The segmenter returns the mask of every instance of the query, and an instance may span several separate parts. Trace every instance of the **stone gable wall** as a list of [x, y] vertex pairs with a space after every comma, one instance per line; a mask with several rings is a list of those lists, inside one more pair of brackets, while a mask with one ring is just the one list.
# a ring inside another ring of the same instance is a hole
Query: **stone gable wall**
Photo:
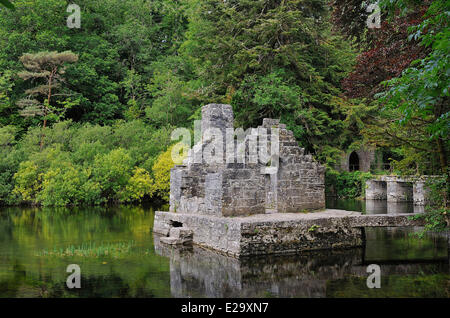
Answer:
[[[174, 212], [191, 213], [219, 216], [233, 216], [280, 212], [299, 212], [306, 209], [319, 209], [325, 207], [324, 181], [324, 167], [314, 161], [311, 155], [304, 155], [304, 149], [299, 147], [291, 131], [287, 130], [285, 126], [275, 119], [264, 119], [262, 126], [248, 130], [244, 140], [245, 148], [245, 162], [238, 164], [236, 155], [238, 147], [236, 141], [234, 146], [235, 154], [235, 163], [225, 163], [226, 152], [224, 139], [224, 162], [209, 164], [204, 160], [200, 163], [195, 163], [194, 157], [208, 149], [209, 141], [195, 145], [182, 165], [176, 166], [171, 170], [170, 211]], [[202, 107], [202, 131], [212, 128], [219, 130], [226, 136], [226, 128], [233, 128], [233, 113], [230, 105], [212, 104]], [[260, 142], [266, 143], [268, 151], [267, 162], [263, 163], [255, 157], [255, 152], [250, 150], [250, 140], [256, 141], [256, 153], [260, 153]], [[279, 140], [272, 146], [279, 147], [279, 158], [271, 153], [272, 141]], [[275, 134], [279, 136], [277, 140]]]

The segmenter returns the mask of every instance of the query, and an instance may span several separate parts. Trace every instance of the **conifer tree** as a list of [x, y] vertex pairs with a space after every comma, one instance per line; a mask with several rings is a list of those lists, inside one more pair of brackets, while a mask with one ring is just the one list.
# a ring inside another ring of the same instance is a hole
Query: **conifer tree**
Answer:
[[332, 143], [337, 144], [336, 138], [328, 138], [340, 134], [344, 117], [336, 101], [340, 94], [340, 83], [350, 69], [355, 55], [349, 45], [339, 36], [331, 32], [329, 3], [324, 0], [231, 0], [224, 1], [208, 0], [190, 0], [190, 22], [186, 41], [182, 46], [183, 55], [192, 60], [199, 78], [203, 80], [202, 92], [205, 102], [224, 102], [233, 104], [237, 124], [245, 128], [258, 125], [264, 117], [279, 118], [293, 130], [296, 137], [309, 151], [318, 152], [324, 145]]
[[78, 55], [66, 50], [65, 52], [41, 52], [33, 54], [28, 53], [21, 56], [20, 60], [26, 69], [17, 75], [24, 80], [30, 80], [38, 82], [38, 85], [25, 91], [28, 97], [18, 101], [18, 106], [22, 108], [21, 113], [22, 116], [43, 116], [43, 131], [40, 144], [41, 150], [43, 146], [44, 131], [47, 125], [47, 116], [56, 110], [51, 103], [51, 98], [60, 87], [64, 80], [63, 76], [65, 63], [72, 63], [78, 61]]

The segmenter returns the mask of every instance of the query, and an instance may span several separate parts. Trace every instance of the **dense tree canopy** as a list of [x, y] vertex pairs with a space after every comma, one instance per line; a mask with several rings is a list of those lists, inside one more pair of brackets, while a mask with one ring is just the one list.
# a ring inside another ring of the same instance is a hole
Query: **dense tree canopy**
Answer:
[[373, 38], [367, 46], [367, 50], [363, 51], [358, 57], [356, 67], [343, 82], [343, 88], [347, 96], [354, 98], [372, 98], [374, 94], [383, 90], [381, 83], [392, 78], [400, 76], [405, 69], [410, 65], [412, 61], [426, 57], [427, 50], [425, 47], [418, 45], [418, 41], [414, 40], [408, 41], [408, 29], [421, 21], [424, 11], [421, 7], [416, 10], [404, 16], [397, 16], [391, 20], [385, 19], [381, 24], [381, 28], [370, 31]]
[[[103, 124], [109, 124], [116, 119], [125, 118], [128, 113], [140, 118], [144, 112], [145, 108], [150, 106], [152, 101], [151, 94], [146, 88], [156, 67], [152, 65], [162, 56], [173, 55], [182, 38], [186, 23], [178, 2], [170, 1], [142, 1], [138, 0], [122, 1], [117, 0], [97, 1], [78, 1], [81, 11], [81, 28], [68, 28], [65, 21], [70, 14], [66, 12], [67, 0], [41, 0], [25, 1], [19, 0], [14, 2], [16, 11], [0, 10], [0, 42], [4, 45], [0, 46], [0, 69], [17, 72], [23, 69], [19, 59], [24, 53], [36, 53], [42, 51], [71, 51], [79, 56], [78, 63], [68, 66], [65, 75], [68, 93], [79, 100], [79, 105], [67, 110], [66, 119]], [[8, 95], [11, 102], [10, 107], [2, 107], [2, 117], [9, 117], [10, 121], [27, 127], [36, 123], [31, 120], [17, 120], [15, 109], [15, 101], [21, 98], [29, 84], [10, 78], [4, 79], [15, 82]]]
[[[381, 40], [387, 36], [394, 41], [388, 46], [381, 43], [360, 55], [356, 68], [343, 83], [347, 93], [352, 96], [368, 98], [371, 103], [376, 105], [377, 113], [366, 120], [364, 131], [367, 138], [375, 144], [393, 149], [401, 156], [395, 163], [403, 173], [434, 174], [444, 173], [448, 170], [449, 137], [449, 104], [448, 100], [449, 70], [448, 22], [446, 18], [449, 9], [447, 1], [433, 1], [425, 10], [423, 5], [408, 1], [385, 1], [381, 3], [390, 14], [386, 16], [386, 25], [394, 25], [403, 35], [397, 38], [398, 33], [379, 30]], [[364, 73], [362, 69], [371, 70], [371, 77]], [[405, 21], [406, 25], [398, 24], [398, 21]], [[363, 86], [360, 91], [357, 85]], [[418, 17], [414, 21], [411, 17]]]
[[445, 173], [448, 164], [449, 140], [449, 112], [448, 93], [449, 81], [448, 58], [448, 18], [449, 6], [448, 1], [416, 1], [410, 0], [380, 1], [382, 16], [381, 29], [368, 29], [363, 27], [367, 14], [363, 12], [367, 2], [351, 0], [339, 0], [334, 2], [333, 20], [340, 29], [362, 49], [354, 69], [342, 82], [346, 96], [363, 100], [365, 104], [369, 104], [374, 111], [362, 120], [365, 124], [363, 130], [366, 139], [374, 144], [392, 149], [397, 155], [396, 165], [403, 173], [436, 174]]
[[196, 73], [203, 81], [201, 97], [205, 102], [219, 101], [228, 102], [233, 105], [238, 126], [246, 127], [258, 125], [264, 117], [281, 118], [294, 133], [302, 145], [312, 152], [319, 153], [325, 148], [340, 146], [340, 140], [333, 137], [341, 134], [344, 128], [345, 111], [338, 106], [346, 103], [340, 99], [340, 82], [350, 70], [354, 59], [354, 53], [347, 43], [337, 34], [331, 32], [331, 25], [329, 21], [329, 8], [326, 1], [316, 0], [297, 0], [287, 1], [273, 0], [216, 1], [212, 0], [200, 1], [190, 0], [189, 23], [186, 42], [181, 47], [182, 54], [192, 61]]
[[[26, 203], [47, 205], [96, 204], [111, 202], [132, 202], [156, 197], [167, 200], [170, 159], [170, 132], [180, 125], [191, 129], [192, 121], [199, 118], [201, 105], [211, 102], [232, 103], [238, 127], [258, 126], [264, 117], [280, 118], [294, 133], [299, 143], [328, 167], [327, 174], [336, 176], [343, 152], [372, 143], [396, 158], [391, 160], [396, 173], [442, 173], [447, 171], [449, 147], [448, 1], [383, 0], [379, 2], [381, 9], [381, 28], [367, 29], [368, 1], [358, 0], [147, 0], [79, 0], [81, 28], [70, 28], [67, 24], [67, 0], [14, 0], [14, 10], [0, 9], [0, 204]], [[362, 177], [355, 174], [334, 179], [361, 185]], [[359, 196], [359, 191], [344, 191]]]

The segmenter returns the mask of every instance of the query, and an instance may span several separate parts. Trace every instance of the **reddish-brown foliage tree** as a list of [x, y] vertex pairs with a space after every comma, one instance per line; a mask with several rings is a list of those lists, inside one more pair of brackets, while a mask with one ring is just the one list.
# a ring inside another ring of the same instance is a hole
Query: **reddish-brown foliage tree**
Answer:
[[353, 98], [371, 97], [381, 90], [380, 83], [391, 78], [401, 75], [402, 71], [409, 66], [412, 61], [423, 58], [427, 55], [427, 50], [415, 41], [408, 41], [408, 28], [421, 22], [424, 11], [421, 10], [405, 17], [399, 17], [392, 21], [383, 21], [380, 29], [374, 29], [370, 30], [373, 39], [368, 50], [360, 54], [357, 59], [357, 63], [354, 70], [343, 81], [342, 86], [347, 96]]
[[408, 41], [408, 28], [421, 22], [428, 6], [426, 1], [405, 16], [399, 16], [389, 19], [382, 13], [381, 29], [367, 29], [366, 22], [368, 16], [362, 0], [335, 0], [332, 2], [333, 8], [333, 20], [335, 27], [349, 39], [353, 40], [355, 44], [364, 50], [358, 57], [354, 70], [341, 83], [347, 97], [355, 98], [370, 98], [382, 89], [379, 83], [401, 75], [402, 71], [408, 67], [412, 61], [426, 57], [427, 50], [416, 41]]

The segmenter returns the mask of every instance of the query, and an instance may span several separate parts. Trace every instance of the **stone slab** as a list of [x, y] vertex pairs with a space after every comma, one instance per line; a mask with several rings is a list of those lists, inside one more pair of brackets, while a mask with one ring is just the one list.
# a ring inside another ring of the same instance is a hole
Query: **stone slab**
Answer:
[[183, 241], [177, 238], [173, 237], [160, 237], [160, 241], [163, 243], [167, 244], [172, 245], [182, 244], [183, 242]]
[[192, 229], [191, 231], [190, 229], [183, 227], [172, 227], [169, 232], [169, 236], [177, 239], [184, 240], [191, 240], [193, 235]]
[[287, 213], [259, 214], [243, 217], [222, 217], [205, 215], [165, 212], [156, 212], [153, 231], [158, 234], [167, 235], [175, 221], [192, 230], [193, 234], [193, 243], [198, 245], [216, 250], [223, 253], [237, 257], [249, 255], [282, 254], [299, 253], [303, 251], [354, 247], [362, 246], [364, 238], [363, 227], [420, 226], [424, 224], [422, 220], [410, 220], [411, 214], [402, 214], [392, 215], [382, 214], [364, 215], [358, 212], [328, 209], [323, 211], [306, 213]]

